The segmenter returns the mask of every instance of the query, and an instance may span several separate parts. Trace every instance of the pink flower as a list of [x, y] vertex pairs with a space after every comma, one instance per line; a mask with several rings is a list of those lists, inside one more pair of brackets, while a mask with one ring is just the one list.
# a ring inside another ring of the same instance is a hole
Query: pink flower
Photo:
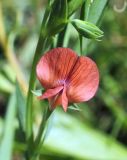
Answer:
[[54, 48], [43, 55], [37, 65], [36, 71], [38, 80], [39, 80], [41, 84], [45, 89], [46, 90], [42, 95], [37, 98], [42, 99], [48, 99], [51, 107], [53, 109], [58, 105], [62, 105], [62, 106], [65, 112], [66, 111], [68, 106], [68, 103], [75, 103], [87, 101], [91, 99], [95, 94], [97, 90], [99, 82], [99, 74], [98, 69], [95, 63], [90, 58], [82, 56], [80, 57], [72, 50], [68, 48]]

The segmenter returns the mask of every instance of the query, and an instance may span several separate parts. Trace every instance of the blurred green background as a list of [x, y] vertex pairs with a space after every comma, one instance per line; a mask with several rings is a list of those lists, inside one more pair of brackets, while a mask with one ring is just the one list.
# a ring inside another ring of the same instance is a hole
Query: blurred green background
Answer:
[[[92, 58], [96, 62], [100, 72], [100, 84], [99, 89], [95, 97], [87, 103], [78, 104], [80, 111], [76, 111], [69, 109], [67, 113], [63, 113], [62, 108], [57, 108], [50, 120], [49, 125], [52, 125], [51, 130], [46, 138], [41, 155], [43, 160], [127, 160], [127, 35], [127, 7], [123, 10], [118, 10], [124, 7], [123, 6], [126, 1], [117, 0], [117, 1], [110, 0], [106, 6], [103, 14], [98, 25], [104, 32], [103, 40], [99, 42], [83, 39], [83, 53]], [[41, 23], [46, 4], [46, 0], [1, 0], [0, 11], [3, 11], [3, 20], [0, 16], [0, 41], [1, 41], [0, 46], [0, 145], [2, 149], [4, 136], [7, 141], [4, 150], [6, 150], [6, 145], [13, 145], [13, 160], [19, 160], [23, 158], [22, 150], [26, 147], [20, 143], [20, 136], [18, 128], [18, 122], [16, 117], [13, 119], [14, 125], [9, 124], [10, 128], [6, 131], [7, 117], [7, 112], [10, 116], [7, 106], [10, 96], [13, 92], [15, 87], [16, 69], [12, 59], [10, 57], [15, 57], [26, 81], [28, 83], [31, 67], [33, 57], [37, 43]], [[64, 41], [64, 47], [70, 47], [78, 53], [80, 53], [79, 38], [77, 33], [73, 27], [69, 24]], [[45, 101], [42, 103], [34, 106], [35, 124], [38, 124], [42, 115], [43, 105], [47, 105]], [[4, 23], [4, 29], [8, 38], [8, 42], [3, 45], [4, 33], [2, 29], [2, 20]], [[9, 51], [6, 50], [6, 44], [9, 44]], [[12, 132], [12, 140], [8, 139]], [[35, 133], [37, 128], [37, 125], [35, 125]], [[75, 16], [79, 14], [78, 10]], [[14, 104], [12, 100], [10, 104]], [[13, 135], [15, 130], [15, 137]]]

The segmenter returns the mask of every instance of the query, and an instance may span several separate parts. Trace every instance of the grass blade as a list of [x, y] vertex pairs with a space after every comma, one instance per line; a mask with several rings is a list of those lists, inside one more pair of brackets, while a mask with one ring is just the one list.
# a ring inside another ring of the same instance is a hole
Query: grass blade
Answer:
[[97, 23], [101, 16], [106, 5], [108, 1], [109, 0], [93, 0], [92, 5], [91, 3], [90, 9], [88, 15], [87, 21], [91, 22], [92, 23], [97, 24]]
[[74, 157], [76, 159], [80, 159], [85, 160], [83, 159], [96, 160], [113, 160], [117, 159], [121, 160], [125, 160], [127, 156], [127, 152], [126, 148], [119, 143], [113, 138], [112, 137], [107, 135], [102, 132], [100, 132], [94, 128], [90, 127], [86, 122], [82, 122], [76, 117], [74, 117], [66, 113], [60, 112], [55, 111], [55, 116], [52, 122], [53, 124], [52, 129], [49, 134], [49, 135], [45, 141], [45, 148], [49, 154], [50, 153], [56, 155], [56, 154], [61, 155]]
[[14, 122], [15, 118], [16, 102], [16, 98], [15, 94], [13, 94], [10, 99], [7, 109], [7, 111], [5, 119], [4, 129], [3, 136], [0, 147], [0, 159], [3, 160], [9, 160], [11, 159], [12, 151], [13, 144], [14, 134], [15, 129]]

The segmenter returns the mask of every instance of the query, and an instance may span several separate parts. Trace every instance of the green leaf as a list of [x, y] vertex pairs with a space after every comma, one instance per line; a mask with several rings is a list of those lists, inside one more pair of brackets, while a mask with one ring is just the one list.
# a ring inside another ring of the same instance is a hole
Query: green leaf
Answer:
[[114, 97], [115, 96], [111, 96], [113, 95], [109, 93], [102, 90], [100, 90], [99, 95], [103, 100], [106, 105], [110, 110], [116, 118], [118, 120], [122, 123], [121, 124], [125, 125], [127, 128], [127, 122], [126, 118], [127, 116], [126, 112], [124, 112], [123, 108], [122, 110], [122, 105], [118, 103]]
[[[88, 16], [87, 20], [92, 23], [97, 24], [101, 16], [106, 5], [108, 1], [109, 0], [93, 0], [91, 3], [89, 11], [90, 12], [85, 14], [89, 14], [86, 16]], [[87, 9], [86, 12], [88, 12]], [[86, 0], [88, 1], [90, 0]]]
[[[99, 21], [99, 20], [101, 17], [105, 8], [107, 3], [109, 0], [94, 0], [90, 2], [90, 0], [87, 0], [85, 8], [88, 8], [86, 9], [85, 9], [85, 13], [86, 17], [85, 17], [87, 21], [92, 23], [96, 25]], [[84, 49], [86, 53], [90, 51], [88, 51], [88, 46], [89, 46], [91, 41], [86, 39], [84, 40], [84, 44], [83, 51]]]
[[86, 1], [84, 0], [68, 0], [68, 15], [71, 16], [83, 3], [84, 2]]
[[15, 82], [15, 78], [16, 76], [11, 66], [6, 62], [1, 60], [0, 65], [0, 69], [1, 71], [10, 82], [14, 83]]
[[0, 73], [0, 91], [8, 93], [12, 93], [10, 92], [14, 91], [14, 87], [12, 83], [8, 80], [7, 81], [7, 77], [6, 79], [4, 75]]
[[77, 104], [72, 104], [74, 105], [71, 105], [67, 108], [69, 109], [77, 111], [81, 111], [81, 110]]
[[26, 102], [25, 98], [22, 93], [19, 86], [18, 82], [16, 82], [16, 90], [17, 104], [17, 112], [19, 120], [20, 126], [22, 133], [23, 135], [25, 131], [26, 119], [25, 120], [26, 117], [26, 105], [25, 107]]
[[[73, 116], [66, 114], [68, 113], [59, 112], [55, 111], [54, 119], [52, 129], [49, 134], [49, 135], [45, 141], [44, 146], [48, 153], [74, 157], [76, 159], [85, 160], [83, 159], [96, 160], [125, 160], [127, 156], [127, 152], [126, 148], [116, 141], [116, 140], [109, 136], [103, 133], [98, 131], [91, 127], [85, 122], [81, 122], [77, 117], [71, 117]], [[44, 152], [44, 147], [43, 150]]]
[[15, 128], [14, 124], [15, 120], [16, 104], [16, 98], [15, 94], [13, 94], [10, 99], [9, 103], [7, 107], [7, 111], [5, 119], [4, 129], [3, 136], [0, 146], [0, 159], [3, 160], [11, 160], [12, 150], [13, 144], [14, 134]]
[[41, 96], [42, 95], [42, 91], [44, 90], [41, 89], [39, 90], [32, 90], [31, 92], [36, 96]]
[[66, 25], [68, 22], [67, 18], [68, 12], [67, 0], [55, 0], [51, 7], [51, 11], [48, 21], [47, 26], [44, 28], [48, 29], [46, 30], [47, 32], [43, 34], [51, 35], [49, 36], [53, 35], [52, 36], [58, 33], [62, 30], [63, 30]]

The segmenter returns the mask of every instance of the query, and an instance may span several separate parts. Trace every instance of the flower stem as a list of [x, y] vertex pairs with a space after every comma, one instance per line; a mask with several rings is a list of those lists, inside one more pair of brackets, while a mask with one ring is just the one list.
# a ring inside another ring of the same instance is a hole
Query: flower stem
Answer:
[[45, 44], [45, 43], [47, 39], [45, 39], [40, 33], [40, 35], [36, 49], [32, 65], [31, 73], [29, 82], [29, 86], [27, 98], [26, 103], [26, 135], [27, 149], [25, 153], [26, 160], [35, 160], [34, 156], [31, 156], [34, 154], [30, 154], [33, 152], [33, 114], [32, 107], [33, 99], [33, 95], [31, 91], [34, 90], [35, 86], [36, 78], [36, 74], [35, 69], [36, 71], [36, 65], [41, 55], [41, 54], [43, 51]]
[[40, 58], [42, 52], [44, 51], [46, 42], [48, 41], [48, 37], [47, 39], [45, 33], [45, 29], [44, 27], [47, 20], [47, 18], [50, 12], [49, 7], [49, 3], [48, 3], [44, 16], [44, 18], [43, 18], [41, 27], [40, 34], [36, 49], [32, 65], [32, 67], [30, 76], [29, 85], [27, 98], [26, 105], [26, 140], [29, 141], [33, 141], [33, 135], [32, 126], [33, 120], [32, 109], [33, 95], [31, 91], [34, 90], [35, 86], [36, 77], [36, 73], [35, 72], [37, 63]]
[[52, 113], [52, 110], [48, 107], [45, 109], [44, 116], [42, 119], [39, 130], [37, 137], [35, 141], [35, 146], [38, 146], [40, 144], [43, 132], [45, 128], [45, 126], [47, 122], [47, 121]]
[[[51, 116], [52, 112], [52, 110], [48, 107], [45, 109], [44, 116], [42, 119], [38, 133], [37, 137], [36, 137], [35, 141], [34, 145], [35, 144], [34, 146], [36, 147], [35, 152], [39, 152], [40, 146], [42, 146], [45, 136], [45, 134], [42, 140], [42, 138], [43, 132], [44, 134], [45, 127], [50, 116]], [[46, 132], [45, 133], [46, 135]]]
[[36, 65], [40, 57], [44, 47], [45, 46], [46, 38], [45, 38], [41, 35], [40, 35], [36, 49], [33, 61], [31, 72], [29, 84], [28, 95], [27, 97], [26, 108], [27, 106], [26, 111], [26, 137], [27, 141], [30, 137], [33, 139], [32, 126], [33, 119], [32, 110], [32, 105], [33, 95], [31, 91], [34, 90], [35, 86], [36, 74], [35, 75]]
[[56, 47], [63, 47], [64, 45], [64, 41], [67, 29], [67, 26], [65, 26], [65, 28], [59, 33]]
[[32, 144], [32, 147], [29, 155], [29, 151], [27, 154], [28, 158], [28, 160], [35, 160], [39, 159], [39, 155], [41, 147], [45, 139], [46, 135], [47, 132], [43, 132], [45, 131], [47, 122], [49, 118], [52, 113], [52, 111], [48, 108], [50, 107], [46, 107], [44, 112], [42, 120], [40, 126], [38, 133], [38, 134], [35, 140]]

